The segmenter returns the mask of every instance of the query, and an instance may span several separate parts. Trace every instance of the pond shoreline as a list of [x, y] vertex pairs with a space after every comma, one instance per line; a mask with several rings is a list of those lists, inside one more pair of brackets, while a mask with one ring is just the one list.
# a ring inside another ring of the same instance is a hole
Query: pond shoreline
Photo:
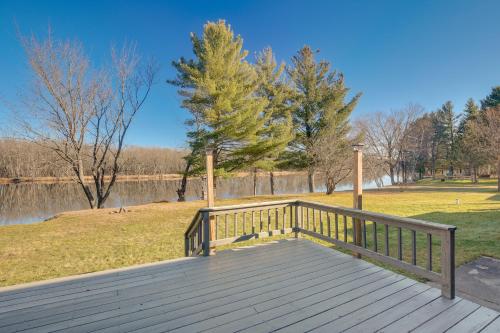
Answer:
[[[26, 182], [6, 184], [0, 184], [0, 225], [27, 224], [42, 221], [64, 211], [74, 211], [88, 208], [88, 202], [77, 182], [61, 179], [55, 182], [45, 178], [43, 182]], [[162, 179], [157, 176], [151, 177], [125, 177], [118, 180], [115, 184], [110, 196], [104, 205], [108, 208], [117, 208], [154, 202], [177, 201], [177, 190], [180, 186], [181, 178], [177, 175], [171, 175]], [[217, 178], [217, 193], [219, 198], [224, 199], [250, 196], [254, 194], [254, 178], [252, 173], [240, 173]], [[274, 172], [274, 194], [307, 193], [308, 189], [307, 177], [306, 173], [286, 172]], [[191, 177], [188, 182], [185, 195], [186, 201], [202, 199], [205, 184], [201, 177]], [[269, 172], [257, 174], [256, 192], [260, 195], [271, 194]], [[322, 193], [325, 189], [323, 175], [317, 174], [315, 190]], [[352, 186], [349, 181], [338, 185], [337, 191], [348, 189]], [[364, 188], [376, 186], [368, 180], [369, 184]]]
[[[0, 178], [0, 185], [9, 184], [32, 183], [48, 184], [55, 183], [59, 183], [76, 182], [75, 178], [70, 176], [64, 177], [24, 177]], [[182, 180], [182, 174], [174, 173], [170, 174], [148, 175], [117, 175], [117, 181], [128, 181], [163, 180]], [[305, 174], [305, 171], [275, 171], [274, 173], [276, 176]], [[233, 173], [228, 177], [246, 177], [253, 174], [253, 172], [239, 172]], [[269, 172], [258, 171], [257, 174], [259, 178], [270, 174]], [[93, 180], [91, 176], [85, 176], [85, 181], [92, 182]], [[191, 176], [187, 179], [196, 179], [201, 178], [198, 176]], [[109, 180], [111, 176], [105, 176], [105, 180]]]

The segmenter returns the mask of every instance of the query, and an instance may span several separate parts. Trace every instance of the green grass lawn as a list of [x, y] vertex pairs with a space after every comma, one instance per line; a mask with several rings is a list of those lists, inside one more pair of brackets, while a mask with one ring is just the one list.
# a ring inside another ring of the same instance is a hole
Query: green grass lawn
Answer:
[[[0, 227], [0, 286], [9, 285], [108, 269], [175, 258], [183, 256], [184, 246], [183, 233], [197, 209], [205, 205], [203, 201], [181, 203], [164, 203], [130, 207], [127, 213], [115, 213], [115, 208], [96, 211], [81, 211], [64, 213], [49, 221], [37, 224]], [[415, 186], [368, 191], [364, 195], [364, 208], [367, 210], [449, 224], [455, 224], [458, 228], [456, 235], [456, 256], [457, 266], [482, 255], [500, 258], [500, 195], [495, 192], [496, 181], [486, 181], [473, 185], [466, 181], [424, 181]], [[291, 198], [297, 198], [337, 205], [350, 206], [352, 202], [351, 192], [344, 192], [328, 196], [321, 194], [282, 196], [265, 196], [217, 201], [217, 205], [244, 203]]]

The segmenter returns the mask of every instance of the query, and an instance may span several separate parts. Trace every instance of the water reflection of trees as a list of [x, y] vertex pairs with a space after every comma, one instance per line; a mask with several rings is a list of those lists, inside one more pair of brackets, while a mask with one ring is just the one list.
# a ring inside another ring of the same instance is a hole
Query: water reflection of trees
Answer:
[[[17, 184], [0, 185], [0, 224], [30, 223], [43, 220], [64, 211], [87, 209], [88, 205], [77, 184], [71, 183], [23, 183]], [[153, 202], [166, 201], [175, 201], [177, 197], [175, 192], [179, 185], [179, 180], [149, 180], [145, 181], [125, 181], [117, 183], [106, 205], [108, 207], [117, 207], [135, 205]], [[232, 178], [218, 178], [217, 193], [220, 198], [226, 198], [248, 196], [253, 195], [253, 180], [252, 176]], [[306, 175], [275, 175], [276, 194], [294, 193], [303, 193], [308, 191]], [[189, 180], [186, 196], [188, 200], [200, 199], [202, 193], [202, 180], [197, 178]], [[270, 186], [269, 177], [261, 175], [258, 179], [257, 194], [270, 194]], [[317, 177], [317, 191], [325, 191], [321, 176]], [[339, 190], [348, 188], [340, 186]]]

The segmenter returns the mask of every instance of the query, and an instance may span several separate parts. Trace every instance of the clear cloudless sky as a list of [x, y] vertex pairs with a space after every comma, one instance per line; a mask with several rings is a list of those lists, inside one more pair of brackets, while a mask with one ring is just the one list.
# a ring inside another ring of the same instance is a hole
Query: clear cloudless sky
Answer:
[[500, 85], [500, 0], [474, 0], [354, 1], [202, 1], [92, 1], [14, 1], [0, 0], [0, 127], [8, 128], [7, 105], [18, 103], [18, 94], [30, 84], [30, 75], [24, 54], [17, 36], [17, 26], [23, 34], [33, 33], [41, 37], [45, 36], [49, 23], [56, 38], [77, 38], [83, 42], [87, 52], [97, 66], [102, 65], [108, 57], [111, 44], [118, 45], [125, 41], [137, 41], [141, 54], [155, 57], [162, 65], [158, 80], [145, 107], [132, 126], [127, 139], [128, 144], [151, 146], [183, 147], [185, 139], [184, 121], [189, 117], [187, 111], [180, 108], [180, 100], [175, 89], [164, 81], [175, 76], [171, 62], [181, 56], [192, 57], [189, 32], [201, 33], [203, 24], [209, 20], [226, 19], [237, 33], [243, 37], [245, 49], [250, 51], [249, 61], [253, 61], [254, 53], [270, 45], [275, 52], [278, 60], [288, 62], [293, 54], [305, 44], [320, 50], [320, 58], [330, 61], [334, 67], [344, 73], [347, 85], [355, 92], [363, 92], [363, 96], [353, 116], [360, 117], [373, 112], [400, 108], [411, 102], [420, 104], [428, 111], [433, 111], [449, 99], [455, 103], [457, 112], [462, 110], [467, 98], [472, 97], [477, 101], [485, 97], [493, 85]]

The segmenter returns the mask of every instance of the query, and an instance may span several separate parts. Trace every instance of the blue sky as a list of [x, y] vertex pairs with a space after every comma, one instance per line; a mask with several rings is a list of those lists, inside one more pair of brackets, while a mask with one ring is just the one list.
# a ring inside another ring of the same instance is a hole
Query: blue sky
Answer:
[[500, 84], [500, 1], [489, 0], [471, 1], [368, 1], [133, 1], [12, 1], [0, 0], [0, 43], [1, 47], [0, 74], [0, 122], [6, 122], [6, 103], [16, 103], [19, 91], [28, 87], [30, 78], [25, 56], [17, 38], [16, 23], [24, 34], [32, 32], [43, 37], [50, 23], [55, 36], [61, 38], [77, 38], [83, 42], [93, 61], [98, 64], [109, 55], [110, 45], [132, 40], [137, 41], [142, 55], [155, 57], [162, 65], [158, 81], [147, 103], [131, 129], [127, 140], [128, 144], [158, 146], [183, 147], [185, 138], [184, 120], [189, 116], [181, 107], [175, 88], [165, 83], [166, 79], [175, 77], [170, 62], [182, 56], [192, 57], [189, 32], [200, 33], [205, 22], [209, 20], [226, 19], [244, 40], [244, 47], [253, 54], [267, 46], [272, 46], [279, 60], [287, 62], [298, 49], [306, 44], [321, 50], [320, 57], [329, 61], [345, 75], [347, 85], [355, 92], [363, 92], [363, 96], [353, 116], [358, 117], [374, 112], [400, 108], [410, 102], [419, 103], [431, 112], [447, 100], [452, 100], [459, 112], [469, 97], [479, 100], [488, 94], [492, 86]]

